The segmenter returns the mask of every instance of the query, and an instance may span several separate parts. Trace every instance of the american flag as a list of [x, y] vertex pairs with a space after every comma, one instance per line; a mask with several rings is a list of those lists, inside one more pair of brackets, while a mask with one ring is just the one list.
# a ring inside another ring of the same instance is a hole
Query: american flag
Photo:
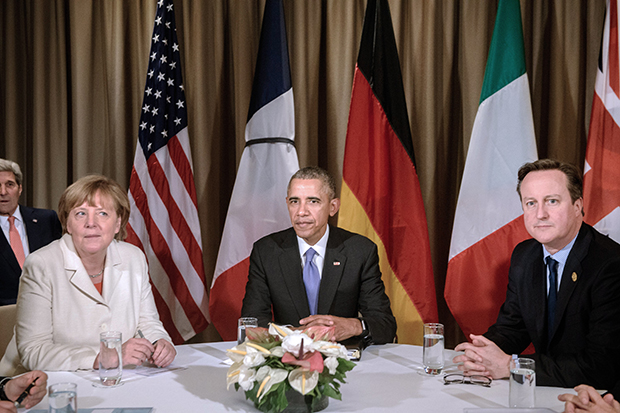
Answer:
[[138, 142], [130, 179], [129, 195], [131, 206], [127, 241], [141, 248], [146, 254], [155, 299], [161, 320], [175, 343], [179, 344], [205, 329], [209, 323], [208, 316], [208, 300], [204, 271], [201, 237], [191, 155], [187, 127], [187, 113], [172, 0], [159, 0], [155, 20], [140, 122]]

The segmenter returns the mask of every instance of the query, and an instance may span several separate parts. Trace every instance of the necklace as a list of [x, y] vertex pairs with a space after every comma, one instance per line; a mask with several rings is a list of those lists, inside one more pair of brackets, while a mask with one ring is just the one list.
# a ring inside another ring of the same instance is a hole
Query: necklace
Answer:
[[103, 267], [101, 271], [99, 273], [92, 275], [88, 274], [89, 277], [93, 279], [98, 277], [99, 276], [103, 273], [105, 267]]

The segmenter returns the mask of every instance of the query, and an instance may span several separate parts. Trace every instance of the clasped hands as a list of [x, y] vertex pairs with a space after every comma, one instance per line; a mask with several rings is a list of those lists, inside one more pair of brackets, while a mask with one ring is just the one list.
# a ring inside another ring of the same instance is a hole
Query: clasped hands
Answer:
[[615, 400], [611, 394], [608, 394], [603, 397], [592, 387], [587, 385], [580, 385], [574, 388], [578, 395], [568, 394], [563, 394], [558, 396], [558, 400], [566, 402], [565, 407], [565, 413], [579, 413], [583, 412], [600, 413], [616, 413], [620, 412], [620, 404]]
[[463, 351], [464, 353], [455, 357], [452, 362], [458, 363], [459, 370], [463, 371], [465, 375], [482, 375], [490, 377], [494, 379], [499, 379], [508, 377], [510, 373], [510, 362], [512, 357], [503, 352], [494, 342], [481, 335], [470, 334], [471, 343], [467, 342], [459, 344], [455, 347], [455, 351]]
[[312, 326], [318, 326], [335, 327], [334, 332], [336, 341], [340, 341], [362, 334], [363, 330], [362, 325], [360, 320], [356, 318], [345, 318], [328, 315], [313, 315], [302, 319], [300, 321], [301, 328], [311, 327]]
[[[165, 339], [161, 339], [153, 343], [144, 338], [131, 338], [122, 344], [122, 349], [123, 365], [140, 365], [147, 361], [159, 367], [165, 367], [171, 364], [176, 355], [176, 351], [173, 345]], [[93, 364], [94, 369], [99, 369], [99, 353]]]

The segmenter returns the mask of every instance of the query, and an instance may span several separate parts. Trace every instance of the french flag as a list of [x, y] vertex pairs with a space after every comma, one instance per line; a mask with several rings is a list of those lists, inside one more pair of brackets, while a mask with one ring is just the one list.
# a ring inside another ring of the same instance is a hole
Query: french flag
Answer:
[[242, 155], [226, 219], [211, 289], [209, 310], [212, 322], [224, 340], [236, 340], [236, 322], [240, 315], [248, 275], [250, 254], [254, 242], [266, 235], [291, 226], [285, 200], [288, 180], [300, 168], [294, 142], [295, 133], [294, 104], [283, 5], [281, 0], [266, 0], [256, 67], [245, 135], [246, 145]]

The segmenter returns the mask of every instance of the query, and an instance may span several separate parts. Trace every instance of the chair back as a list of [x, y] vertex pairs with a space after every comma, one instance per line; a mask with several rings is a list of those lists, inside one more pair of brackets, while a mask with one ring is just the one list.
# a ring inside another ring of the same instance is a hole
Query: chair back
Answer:
[[16, 321], [16, 304], [0, 306], [0, 359], [2, 359], [6, 349], [13, 336], [14, 328]]

